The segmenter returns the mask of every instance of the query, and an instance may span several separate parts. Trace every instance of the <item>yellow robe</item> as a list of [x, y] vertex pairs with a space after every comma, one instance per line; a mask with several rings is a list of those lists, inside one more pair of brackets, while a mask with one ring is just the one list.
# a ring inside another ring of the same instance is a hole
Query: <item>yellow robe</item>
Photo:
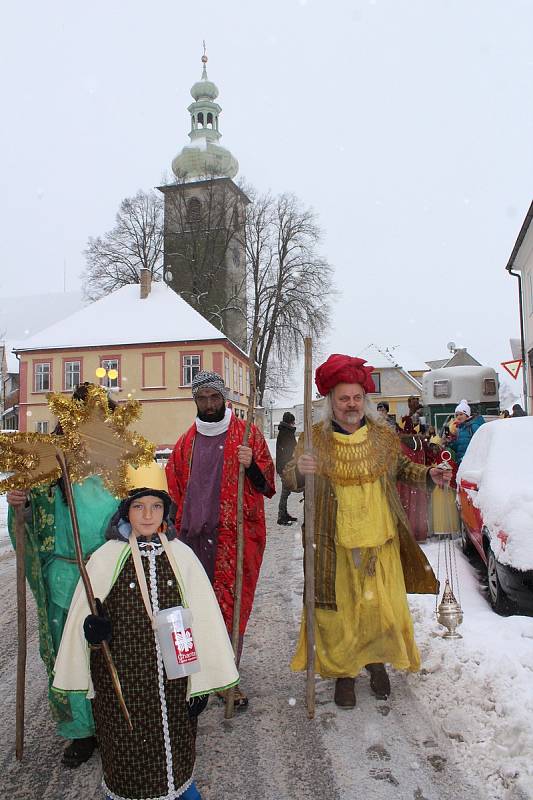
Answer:
[[[316, 671], [324, 678], [355, 677], [367, 663], [389, 663], [396, 669], [416, 671], [420, 668], [420, 658], [414, 639], [413, 626], [408, 606], [400, 555], [399, 540], [394, 521], [379, 479], [358, 485], [343, 486], [333, 483], [338, 503], [336, 538], [336, 570], [335, 587], [337, 611], [315, 609]], [[305, 615], [303, 612], [299, 640], [291, 666], [294, 671], [306, 669], [306, 648]], [[359, 443], [366, 438], [368, 430], [365, 425], [349, 436], [353, 443]], [[347, 441], [345, 434], [333, 434]]]

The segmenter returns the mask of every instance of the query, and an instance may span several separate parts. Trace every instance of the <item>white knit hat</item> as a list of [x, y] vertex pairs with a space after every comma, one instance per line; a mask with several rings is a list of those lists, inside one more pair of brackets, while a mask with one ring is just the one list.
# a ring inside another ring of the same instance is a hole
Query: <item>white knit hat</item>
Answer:
[[469, 418], [471, 414], [471, 410], [469, 405], [466, 399], [462, 399], [455, 409], [455, 414], [462, 413], [466, 414]]

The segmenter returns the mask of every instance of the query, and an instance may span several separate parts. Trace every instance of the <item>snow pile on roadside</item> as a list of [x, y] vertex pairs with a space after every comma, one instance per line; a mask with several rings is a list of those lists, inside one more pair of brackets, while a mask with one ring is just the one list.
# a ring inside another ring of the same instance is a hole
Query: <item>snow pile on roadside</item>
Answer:
[[[481, 510], [484, 521], [492, 533], [492, 549], [500, 562], [522, 570], [533, 570], [533, 470], [531, 456], [533, 445], [533, 416], [508, 420], [497, 420], [484, 425], [476, 431], [458, 471], [458, 483], [462, 478], [478, 485], [477, 495], [473, 499], [474, 505]], [[499, 530], [509, 535], [505, 546], [497, 537]]]
[[[460, 629], [463, 640], [446, 640], [442, 638], [443, 629], [436, 621], [434, 615], [435, 599], [427, 596], [410, 596], [409, 601], [415, 625], [415, 635], [421, 651], [422, 668], [420, 673], [409, 676], [409, 680], [418, 698], [432, 710], [434, 717], [449, 740], [457, 761], [485, 787], [486, 800], [522, 800], [533, 797], [533, 730], [530, 722], [533, 717], [533, 618], [521, 616], [499, 617], [490, 609], [473, 568], [461, 554], [456, 553], [464, 621]], [[435, 569], [438, 545], [429, 542], [423, 548]]]

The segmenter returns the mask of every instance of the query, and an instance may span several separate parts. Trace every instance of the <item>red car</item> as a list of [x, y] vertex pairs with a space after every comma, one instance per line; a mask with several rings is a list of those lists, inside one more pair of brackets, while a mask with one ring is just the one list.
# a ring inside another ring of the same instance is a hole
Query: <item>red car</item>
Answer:
[[460, 508], [462, 548], [467, 555], [476, 551], [485, 564], [490, 604], [497, 613], [508, 614], [520, 609], [533, 612], [533, 416], [514, 419], [496, 420], [480, 427], [473, 436], [457, 474], [457, 497]]

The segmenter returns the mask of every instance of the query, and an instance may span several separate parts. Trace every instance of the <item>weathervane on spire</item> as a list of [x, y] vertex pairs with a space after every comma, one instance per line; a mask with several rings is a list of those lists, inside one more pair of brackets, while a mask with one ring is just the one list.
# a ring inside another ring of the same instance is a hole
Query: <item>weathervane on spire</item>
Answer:
[[206, 54], [206, 44], [204, 39], [203, 41], [203, 54], [201, 58], [201, 59], [203, 66], [202, 76], [202, 80], [207, 80], [208, 78], [207, 79], [206, 65], [208, 61], [208, 58]]

